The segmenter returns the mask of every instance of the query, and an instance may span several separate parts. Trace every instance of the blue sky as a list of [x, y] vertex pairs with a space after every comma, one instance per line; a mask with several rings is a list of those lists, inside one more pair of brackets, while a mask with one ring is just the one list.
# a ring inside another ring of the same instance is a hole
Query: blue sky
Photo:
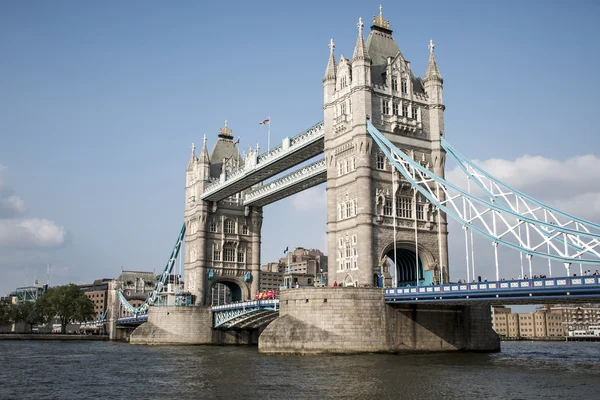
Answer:
[[[211, 148], [225, 118], [244, 149], [257, 144], [266, 149], [267, 131], [257, 123], [271, 115], [272, 144], [322, 120], [322, 79], [327, 61], [329, 38], [336, 41], [336, 56], [351, 56], [356, 38], [358, 16], [370, 22], [380, 3], [364, 1], [299, 2], [237, 1], [210, 2], [109, 1], [101, 2], [51, 1], [4, 1], [0, 3], [0, 273], [0, 295], [31, 281], [34, 273], [45, 278], [46, 264], [51, 264], [51, 283], [83, 282], [117, 276], [122, 265], [125, 269], [160, 271], [164, 267], [183, 220], [185, 171], [192, 141], [200, 144], [206, 132]], [[436, 57], [443, 79], [447, 139], [466, 156], [492, 163], [498, 158], [515, 164], [527, 154], [554, 161], [559, 169], [581, 156], [598, 154], [597, 99], [600, 31], [597, 24], [600, 6], [592, 1], [548, 1], [460, 2], [430, 1], [426, 3], [392, 2], [383, 4], [383, 16], [390, 21], [396, 39], [416, 75], [425, 75], [430, 38], [436, 43]], [[306, 192], [265, 208], [262, 263], [278, 259], [286, 246], [325, 247], [325, 202], [309, 202]], [[553, 187], [553, 171], [548, 171], [533, 193], [552, 203], [559, 188]], [[574, 170], [573, 181], [593, 201], [599, 199], [594, 184]], [[583, 208], [567, 203], [596, 221], [600, 205]], [[519, 177], [533, 167], [515, 168]], [[323, 198], [324, 186], [310, 192]]]

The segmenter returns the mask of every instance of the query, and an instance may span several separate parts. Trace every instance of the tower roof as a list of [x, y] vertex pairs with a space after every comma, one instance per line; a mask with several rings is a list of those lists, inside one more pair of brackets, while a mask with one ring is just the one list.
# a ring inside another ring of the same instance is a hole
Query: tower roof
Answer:
[[231, 129], [227, 127], [227, 121], [225, 121], [225, 126], [219, 130], [218, 138], [210, 154], [210, 173], [211, 177], [219, 177], [222, 171], [224, 160], [228, 166], [237, 165], [237, 163], [241, 158], [239, 153], [233, 140], [233, 137]]
[[330, 54], [323, 81], [331, 79], [335, 79], [336, 75], [336, 71], [337, 69], [335, 60], [334, 51], [335, 45], [333, 39], [330, 39], [330, 42], [329, 46], [330, 50]]
[[[400, 50], [398, 45], [392, 35], [389, 22], [383, 18], [381, 5], [380, 8], [380, 15], [375, 17], [368, 37], [366, 41], [366, 49], [372, 61], [371, 70], [371, 82], [375, 85], [382, 85], [385, 83], [383, 77], [387, 67], [388, 57], [393, 59], [400, 57], [405, 60], [404, 56]], [[415, 77], [411, 70], [410, 76], [413, 86], [413, 91], [421, 93], [424, 93], [421, 80]]]

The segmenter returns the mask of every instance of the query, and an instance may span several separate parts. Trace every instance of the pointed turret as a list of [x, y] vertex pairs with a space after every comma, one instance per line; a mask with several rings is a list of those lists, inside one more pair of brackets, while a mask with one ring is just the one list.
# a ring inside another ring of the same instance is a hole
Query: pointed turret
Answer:
[[204, 134], [203, 141], [203, 145], [199, 159], [198, 159], [200, 164], [205, 164], [209, 165], [210, 163], [210, 159], [206, 143], [207, 143], [207, 139], [206, 134]]
[[324, 93], [324, 105], [330, 102], [335, 92], [336, 84], [336, 80], [337, 68], [335, 60], [334, 49], [335, 47], [333, 39], [331, 39], [329, 44], [330, 52], [329, 58], [324, 78], [323, 77]]
[[187, 167], [187, 171], [189, 171], [193, 170], [195, 162], [198, 160], [195, 154], [195, 150], [196, 148], [194, 143], [192, 143], [192, 151], [190, 159]]
[[334, 49], [335, 47], [333, 39], [330, 39], [330, 43], [329, 46], [330, 50], [330, 54], [325, 74], [323, 80], [324, 82], [328, 80], [335, 80], [337, 70], [336, 61], [335, 63]]
[[435, 46], [432, 40], [430, 40], [429, 46], [430, 55], [427, 69], [425, 77], [424, 82], [431, 80], [436, 80], [443, 84], [443, 80], [436, 62], [434, 54], [434, 50]]
[[363, 25], [362, 18], [359, 18], [358, 25], [358, 36], [352, 59], [352, 84], [354, 87], [361, 86], [370, 85], [370, 76], [371, 60], [363, 36]]
[[357, 41], [355, 47], [352, 60], [353, 62], [359, 60], [370, 60], [365, 44], [363, 36], [363, 25], [362, 18], [359, 18], [358, 24], [359, 32]]

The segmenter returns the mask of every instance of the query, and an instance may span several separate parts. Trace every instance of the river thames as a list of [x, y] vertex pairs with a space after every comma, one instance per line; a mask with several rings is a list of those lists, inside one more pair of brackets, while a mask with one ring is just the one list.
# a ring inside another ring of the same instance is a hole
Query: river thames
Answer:
[[331, 399], [337, 398], [356, 399], [480, 399], [600, 399], [600, 343], [530, 342], [503, 342], [501, 353], [489, 354], [454, 353], [409, 355], [386, 355], [378, 354], [343, 356], [271, 356], [258, 354], [256, 347], [178, 346], [145, 347], [113, 342], [90, 342], [14, 341], [0, 341], [0, 399], [83, 399], [99, 398], [120, 399]]

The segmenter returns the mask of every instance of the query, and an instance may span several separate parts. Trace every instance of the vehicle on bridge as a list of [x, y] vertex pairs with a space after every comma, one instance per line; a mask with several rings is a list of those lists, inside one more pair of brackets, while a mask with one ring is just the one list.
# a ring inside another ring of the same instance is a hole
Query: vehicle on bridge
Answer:
[[275, 291], [271, 290], [272, 291], [268, 291], [257, 293], [255, 297], [255, 300], [261, 300], [274, 299], [279, 298], [279, 291]]

